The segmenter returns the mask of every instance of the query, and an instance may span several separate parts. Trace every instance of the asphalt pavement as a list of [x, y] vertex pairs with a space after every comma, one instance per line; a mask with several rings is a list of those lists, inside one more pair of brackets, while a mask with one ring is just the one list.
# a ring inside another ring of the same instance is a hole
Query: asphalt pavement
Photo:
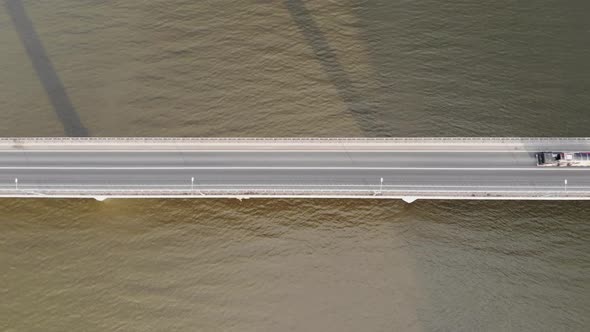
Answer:
[[141, 149], [113, 150], [101, 149], [71, 150], [65, 146], [58, 149], [14, 149], [0, 150], [0, 195], [68, 193], [98, 194], [119, 193], [149, 194], [230, 192], [255, 194], [258, 190], [267, 193], [288, 191], [313, 195], [328, 191], [333, 195], [339, 193], [422, 194], [452, 194], [525, 192], [529, 195], [560, 195], [576, 193], [590, 194], [590, 168], [552, 168], [536, 166], [535, 150], [502, 151], [481, 149], [476, 151], [441, 146], [438, 150], [399, 151], [394, 147], [383, 147], [378, 150], [350, 150], [339, 148], [315, 150], [311, 145], [308, 149], [241, 150], [175, 150]]

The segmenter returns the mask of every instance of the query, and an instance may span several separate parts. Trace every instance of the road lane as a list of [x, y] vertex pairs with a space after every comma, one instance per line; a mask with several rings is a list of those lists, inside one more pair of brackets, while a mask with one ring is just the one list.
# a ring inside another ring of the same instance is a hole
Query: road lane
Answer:
[[536, 171], [508, 169], [491, 171], [472, 169], [441, 170], [437, 169], [328, 169], [305, 169], [289, 168], [285, 169], [179, 169], [175, 170], [157, 169], [94, 169], [90, 170], [70, 169], [57, 170], [53, 169], [0, 170], [0, 180], [3, 188], [11, 188], [15, 178], [19, 178], [21, 186], [87, 186], [110, 188], [125, 186], [157, 186], [161, 187], [188, 186], [194, 177], [197, 185], [217, 186], [219, 188], [230, 188], [236, 185], [254, 185], [261, 187], [269, 185], [287, 188], [295, 186], [339, 186], [362, 185], [371, 187], [379, 184], [382, 177], [386, 186], [396, 185], [405, 187], [418, 186], [443, 190], [453, 186], [476, 187], [483, 189], [499, 186], [516, 190], [534, 187], [550, 187], [549, 189], [561, 187], [565, 178], [569, 181], [570, 186], [578, 186], [590, 191], [590, 171], [583, 169], [569, 169], [565, 172], [560, 169], [544, 169]]
[[385, 152], [351, 152], [345, 151], [331, 152], [319, 151], [301, 152], [297, 151], [283, 152], [268, 151], [238, 152], [204, 152], [200, 151], [166, 152], [148, 152], [144, 151], [128, 152], [105, 152], [101, 151], [89, 152], [76, 152], [16, 151], [6, 152], [0, 151], [0, 168], [17, 167], [161, 167], [254, 167], [258, 166], [277, 167], [427, 167], [439, 168], [500, 167], [535, 167], [534, 153], [526, 152]]

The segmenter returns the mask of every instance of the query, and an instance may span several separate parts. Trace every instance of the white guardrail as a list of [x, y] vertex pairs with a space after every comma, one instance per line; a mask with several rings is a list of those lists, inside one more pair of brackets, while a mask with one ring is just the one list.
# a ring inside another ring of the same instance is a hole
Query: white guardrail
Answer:
[[211, 185], [195, 187], [187, 185], [29, 185], [4, 185], [0, 186], [0, 196], [42, 196], [65, 195], [89, 197], [98, 196], [116, 196], [120, 195], [137, 196], [231, 196], [289, 196], [351, 196], [367, 197], [384, 196], [418, 196], [422, 197], [437, 196], [473, 196], [477, 197], [488, 196], [559, 197], [585, 197], [590, 198], [590, 186], [574, 186], [567, 188], [560, 186], [521, 186], [517, 187], [501, 186], [442, 186], [437, 189], [425, 189], [433, 186], [407, 186], [351, 185], [325, 185], [321, 186], [309, 185], [293, 185], [277, 188], [281, 185], [231, 185], [215, 186]]
[[274, 143], [282, 143], [286, 144], [295, 143], [395, 143], [418, 144], [479, 143], [539, 143], [562, 142], [581, 144], [590, 144], [590, 137], [373, 137], [303, 137], [299, 138], [295, 137], [233, 137], [114, 137], [5, 137], [0, 139], [0, 145], [47, 144], [216, 144], [242, 144], [255, 143], [259, 144]]

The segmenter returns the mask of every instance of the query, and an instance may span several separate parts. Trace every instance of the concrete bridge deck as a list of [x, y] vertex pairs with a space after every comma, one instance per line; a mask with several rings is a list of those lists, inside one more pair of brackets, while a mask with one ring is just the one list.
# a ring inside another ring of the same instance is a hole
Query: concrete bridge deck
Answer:
[[316, 197], [401, 198], [407, 201], [425, 199], [590, 199], [590, 168], [545, 168], [536, 166], [535, 153], [541, 151], [590, 151], [590, 138], [300, 138], [296, 139], [222, 138], [1, 138], [0, 143], [0, 197], [85, 197], [101, 199], [111, 197]]

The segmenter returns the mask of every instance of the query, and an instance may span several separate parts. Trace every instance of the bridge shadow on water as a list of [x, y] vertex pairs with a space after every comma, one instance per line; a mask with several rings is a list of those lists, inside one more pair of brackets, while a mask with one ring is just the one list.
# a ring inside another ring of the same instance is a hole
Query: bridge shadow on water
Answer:
[[343, 66], [338, 60], [335, 49], [331, 47], [325, 34], [324, 34], [311, 13], [305, 4], [303, 0], [285, 0], [284, 3], [297, 27], [307, 42], [328, 78], [335, 88], [339, 97], [345, 104], [348, 112], [352, 115], [359, 127], [365, 135], [372, 136], [390, 136], [386, 132], [378, 129], [383, 125], [378, 121], [377, 116], [366, 99], [350, 77]]
[[16, 31], [22, 43], [31, 62], [36, 74], [44, 89], [57, 116], [63, 125], [66, 136], [89, 136], [88, 130], [83, 125], [80, 118], [67, 94], [66, 90], [49, 57], [30, 18], [29, 17], [21, 0], [4, 0], [5, 7], [12, 21]]

